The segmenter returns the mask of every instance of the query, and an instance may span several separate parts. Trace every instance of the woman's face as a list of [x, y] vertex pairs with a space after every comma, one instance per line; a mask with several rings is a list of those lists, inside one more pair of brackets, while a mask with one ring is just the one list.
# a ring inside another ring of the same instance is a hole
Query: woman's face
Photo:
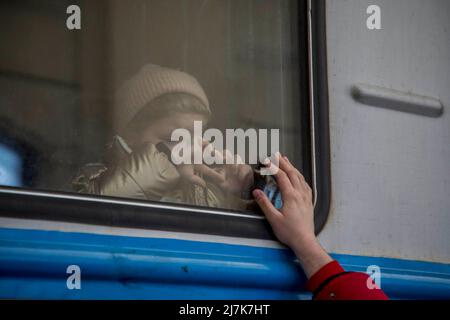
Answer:
[[207, 124], [207, 117], [201, 114], [197, 113], [187, 113], [175, 112], [169, 116], [161, 118], [153, 122], [145, 129], [141, 138], [141, 143], [148, 142], [155, 144], [162, 142], [170, 143], [171, 139], [172, 132], [176, 129], [185, 129], [191, 132], [192, 137], [193, 135], [194, 125], [194, 121], [201, 121], [204, 128]]

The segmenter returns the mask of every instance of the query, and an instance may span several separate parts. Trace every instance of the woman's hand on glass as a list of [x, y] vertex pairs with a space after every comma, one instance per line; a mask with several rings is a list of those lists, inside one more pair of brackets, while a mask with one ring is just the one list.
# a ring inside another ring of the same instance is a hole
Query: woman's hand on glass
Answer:
[[290, 162], [287, 157], [279, 156], [279, 167], [275, 175], [282, 198], [283, 204], [279, 210], [275, 208], [263, 191], [257, 189], [252, 192], [258, 204], [264, 213], [278, 239], [283, 243], [291, 248], [296, 254], [308, 278], [323, 266], [332, 260], [330, 256], [325, 252], [318, 242], [314, 230], [314, 211], [312, 190], [305, 180], [303, 176]]

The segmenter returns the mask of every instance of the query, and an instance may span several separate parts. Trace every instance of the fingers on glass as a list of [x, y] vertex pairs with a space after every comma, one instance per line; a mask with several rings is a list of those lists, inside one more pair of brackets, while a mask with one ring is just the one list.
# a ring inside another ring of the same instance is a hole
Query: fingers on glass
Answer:
[[200, 177], [194, 174], [187, 177], [187, 180], [193, 183], [194, 184], [198, 185], [202, 187], [206, 187], [206, 182]]
[[284, 171], [286, 172], [291, 183], [295, 189], [303, 188], [302, 180], [303, 176], [300, 173], [290, 162], [287, 157], [283, 156], [281, 157], [280, 158], [280, 168]]
[[272, 223], [273, 223], [275, 219], [281, 217], [282, 213], [274, 207], [274, 206], [267, 197], [264, 192], [258, 189], [253, 190], [253, 195], [264, 214], [271, 224]]
[[219, 172], [211, 168], [206, 165], [198, 165], [196, 168], [199, 173], [203, 174], [203, 175], [211, 180], [216, 183], [223, 183], [225, 180], [224, 174], [222, 174]]

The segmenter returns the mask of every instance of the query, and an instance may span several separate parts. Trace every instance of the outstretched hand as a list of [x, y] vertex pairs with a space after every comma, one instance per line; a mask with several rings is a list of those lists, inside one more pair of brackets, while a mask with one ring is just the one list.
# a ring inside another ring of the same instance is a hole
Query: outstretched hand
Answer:
[[279, 167], [275, 175], [282, 199], [283, 205], [279, 210], [275, 208], [266, 195], [259, 189], [254, 189], [253, 194], [258, 204], [264, 213], [278, 239], [293, 250], [299, 259], [308, 278], [321, 267], [332, 260], [330, 256], [322, 249], [317, 240], [314, 231], [314, 211], [312, 194], [312, 190], [301, 173], [291, 164], [288, 158], [280, 155], [279, 160]]
[[312, 190], [301, 173], [294, 167], [286, 157], [279, 156], [279, 167], [276, 174], [274, 175], [281, 193], [283, 204], [279, 210], [275, 208], [266, 195], [259, 189], [254, 190], [253, 194], [258, 204], [261, 208], [272, 227], [277, 238], [283, 243], [292, 248], [294, 248], [298, 243], [315, 239], [312, 194]]

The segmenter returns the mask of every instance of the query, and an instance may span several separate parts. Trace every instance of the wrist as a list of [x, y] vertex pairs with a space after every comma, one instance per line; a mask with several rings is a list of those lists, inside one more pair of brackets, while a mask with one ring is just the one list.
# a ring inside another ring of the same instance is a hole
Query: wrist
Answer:
[[304, 240], [301, 245], [298, 245], [293, 249], [304, 271], [307, 278], [310, 278], [318, 271], [324, 266], [329, 263], [333, 260], [323, 248], [315, 237], [312, 239]]
[[316, 251], [320, 245], [317, 239], [314, 234], [306, 236], [300, 237], [293, 243], [291, 247], [297, 257], [303, 256], [308, 254], [313, 251]]

